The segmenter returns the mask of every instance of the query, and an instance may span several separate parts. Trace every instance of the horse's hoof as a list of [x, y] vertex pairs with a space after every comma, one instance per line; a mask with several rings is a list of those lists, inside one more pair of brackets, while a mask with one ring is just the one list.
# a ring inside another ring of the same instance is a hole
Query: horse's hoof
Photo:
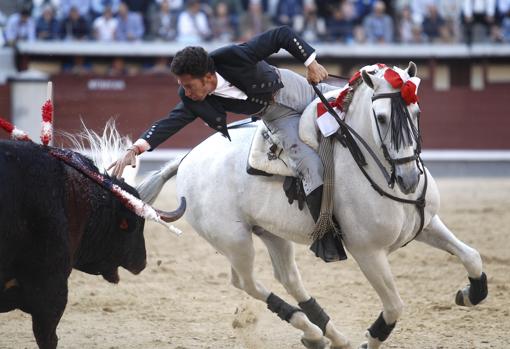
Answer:
[[315, 340], [309, 340], [305, 338], [301, 338], [301, 342], [306, 348], [311, 349], [324, 349], [326, 348], [328, 343], [324, 337], [319, 340], [313, 341]]
[[465, 303], [464, 299], [466, 298], [466, 299], [469, 303], [469, 298], [470, 297], [465, 297], [465, 293], [468, 293], [469, 291], [467, 286], [465, 289], [459, 290], [458, 291], [455, 298], [455, 303], [460, 306], [472, 306], [470, 303], [468, 304]]
[[457, 292], [455, 299], [455, 303], [460, 306], [472, 307], [484, 301], [488, 295], [487, 278], [485, 273], [482, 273], [482, 275], [479, 279], [475, 279], [469, 278], [470, 284], [465, 287]]

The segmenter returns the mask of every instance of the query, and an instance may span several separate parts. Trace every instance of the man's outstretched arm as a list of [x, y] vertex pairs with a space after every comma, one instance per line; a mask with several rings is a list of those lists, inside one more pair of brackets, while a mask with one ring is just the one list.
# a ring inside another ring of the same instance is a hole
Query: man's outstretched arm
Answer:
[[264, 60], [272, 54], [277, 52], [281, 49], [285, 49], [295, 58], [304, 64], [307, 68], [307, 78], [310, 83], [318, 83], [322, 80], [327, 78], [328, 74], [325, 68], [317, 62], [315, 49], [304, 40], [288, 26], [281, 26], [258, 35], [239, 46], [251, 60], [255, 63], [259, 61]]

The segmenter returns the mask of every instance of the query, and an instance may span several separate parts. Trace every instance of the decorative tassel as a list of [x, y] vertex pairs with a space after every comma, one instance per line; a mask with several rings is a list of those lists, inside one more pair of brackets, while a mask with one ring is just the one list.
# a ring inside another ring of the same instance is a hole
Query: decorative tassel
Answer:
[[49, 98], [42, 107], [42, 121], [41, 136], [40, 136], [42, 144], [48, 145], [51, 140], [53, 131], [53, 124], [52, 126], [53, 118], [53, 106], [52, 102]]

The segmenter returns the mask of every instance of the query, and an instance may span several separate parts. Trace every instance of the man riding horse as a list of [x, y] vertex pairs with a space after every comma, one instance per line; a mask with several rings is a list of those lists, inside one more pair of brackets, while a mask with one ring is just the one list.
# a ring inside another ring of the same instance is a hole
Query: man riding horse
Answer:
[[[213, 129], [220, 132], [230, 140], [226, 122], [226, 112], [256, 116], [262, 119], [271, 133], [277, 137], [290, 158], [290, 165], [297, 177], [301, 179], [306, 197], [306, 202], [313, 219], [317, 221], [320, 211], [323, 187], [323, 165], [317, 153], [300, 140], [298, 133], [299, 118], [304, 110], [317, 96], [309, 82], [316, 85], [324, 93], [337, 88], [320, 82], [328, 76], [326, 69], [317, 62], [315, 50], [287, 26], [283, 26], [266, 32], [242, 44], [225, 46], [208, 54], [202, 47], [187, 47], [177, 53], [171, 64], [171, 71], [177, 78], [180, 85], [179, 94], [181, 100], [166, 118], [156, 122], [128, 149], [124, 155], [111, 166], [114, 176], [120, 177], [126, 165], [134, 166], [136, 156], [148, 150], [150, 151], [198, 117], [202, 119]], [[278, 52], [282, 47], [307, 67], [307, 79], [289, 70], [277, 68], [263, 61], [272, 54]], [[322, 247], [317, 251], [320, 257], [326, 261], [342, 259], [346, 257], [338, 255], [344, 253], [339, 238], [329, 234], [321, 240]]]

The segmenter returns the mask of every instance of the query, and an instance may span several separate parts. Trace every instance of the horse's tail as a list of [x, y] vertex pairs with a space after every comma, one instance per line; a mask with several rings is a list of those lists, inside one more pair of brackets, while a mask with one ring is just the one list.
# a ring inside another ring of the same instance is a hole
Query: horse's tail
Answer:
[[165, 183], [176, 174], [180, 163], [183, 158], [179, 157], [167, 163], [160, 169], [152, 172], [147, 175], [144, 179], [136, 188], [140, 196], [142, 201], [152, 204], [155, 200], [161, 191]]

